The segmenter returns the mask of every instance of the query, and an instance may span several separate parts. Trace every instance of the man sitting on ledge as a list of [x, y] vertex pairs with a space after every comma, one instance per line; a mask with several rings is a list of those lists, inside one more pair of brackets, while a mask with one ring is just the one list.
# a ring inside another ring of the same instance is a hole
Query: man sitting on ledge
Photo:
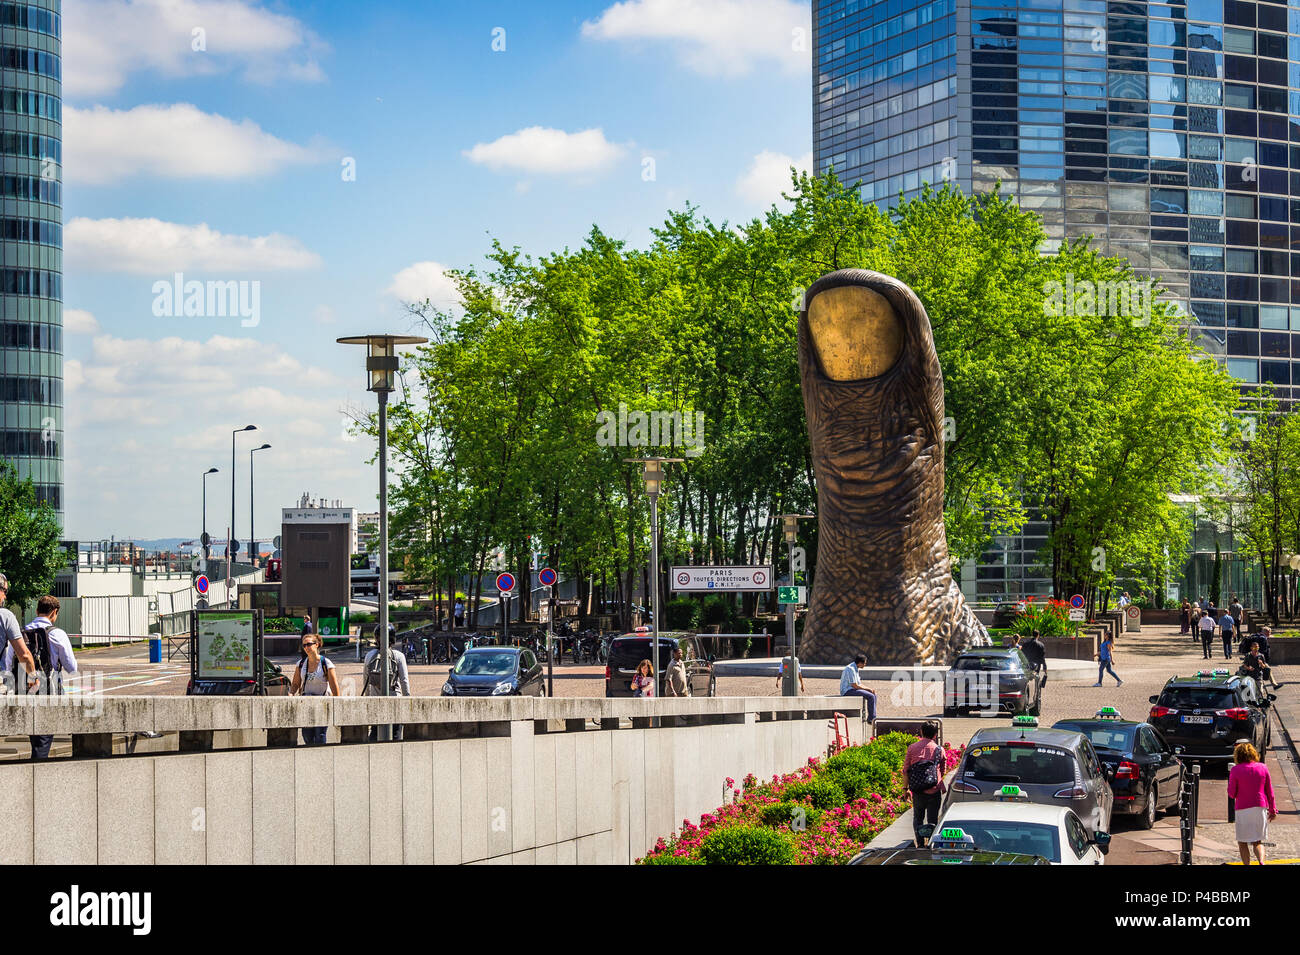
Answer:
[[840, 683], [840, 695], [861, 697], [867, 700], [868, 720], [873, 723], [876, 718], [876, 695], [860, 683], [858, 668], [866, 664], [866, 657], [860, 654], [849, 664], [842, 671]]

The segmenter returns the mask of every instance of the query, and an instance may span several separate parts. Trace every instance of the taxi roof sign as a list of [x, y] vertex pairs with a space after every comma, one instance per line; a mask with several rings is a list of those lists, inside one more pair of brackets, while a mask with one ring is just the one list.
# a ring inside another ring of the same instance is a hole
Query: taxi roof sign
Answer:
[[1034, 728], [1038, 727], [1038, 718], [1028, 715], [1018, 715], [1013, 718], [1012, 725], [1017, 727]]
[[958, 827], [946, 827], [940, 831], [939, 835], [934, 839], [932, 844], [938, 847], [954, 848], [958, 847], [965, 848], [974, 847], [974, 838], [966, 834], [964, 830]]
[[1008, 784], [1002, 786], [995, 796], [995, 800], [1004, 800], [1029, 801], [1028, 795], [1023, 792], [1019, 786], [1012, 784]]
[[1120, 711], [1113, 706], [1103, 706], [1095, 714], [1095, 719], [1109, 719], [1118, 720], [1122, 718]]

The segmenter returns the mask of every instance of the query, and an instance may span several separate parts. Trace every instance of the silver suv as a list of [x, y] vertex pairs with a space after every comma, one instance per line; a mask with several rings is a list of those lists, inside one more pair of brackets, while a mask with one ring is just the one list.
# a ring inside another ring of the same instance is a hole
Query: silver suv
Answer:
[[954, 802], [991, 800], [1005, 784], [1015, 784], [1033, 803], [1067, 807], [1077, 814], [1089, 832], [1110, 830], [1113, 794], [1101, 764], [1091, 744], [1083, 734], [1073, 731], [1036, 729], [1037, 721], [1031, 717], [1017, 717], [1012, 727], [981, 729], [971, 739], [946, 794], [943, 812]]

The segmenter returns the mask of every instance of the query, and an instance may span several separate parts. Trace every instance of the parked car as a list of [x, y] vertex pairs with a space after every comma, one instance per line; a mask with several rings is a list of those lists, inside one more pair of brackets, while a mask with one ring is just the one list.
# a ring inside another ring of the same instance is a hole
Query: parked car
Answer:
[[955, 658], [945, 678], [944, 717], [952, 717], [971, 709], [987, 709], [994, 706], [1015, 714], [1037, 715], [1041, 709], [1042, 677], [1036, 674], [1022, 650], [985, 648], [965, 651]]
[[542, 697], [546, 695], [544, 671], [535, 654], [529, 648], [490, 646], [467, 648], [449, 673], [441, 691], [443, 696], [493, 696], [514, 695]]
[[1178, 756], [1188, 760], [1225, 764], [1231, 760], [1235, 744], [1243, 739], [1253, 744], [1263, 760], [1271, 739], [1268, 709], [1276, 698], [1272, 693], [1260, 698], [1253, 678], [1231, 674], [1225, 668], [1211, 671], [1203, 670], [1190, 677], [1171, 677], [1159, 694], [1150, 697], [1151, 707], [1147, 721], [1157, 729]]
[[1016, 784], [1006, 784], [991, 800], [959, 803], [949, 807], [940, 820], [940, 832], [930, 844], [936, 848], [967, 843], [971, 850], [1005, 854], [1015, 854], [1040, 857], [1055, 865], [1102, 865], [1109, 850], [1110, 834], [1103, 830], [1089, 831], [1078, 814], [1066, 806], [1033, 804], [1026, 793]]
[[1009, 728], [978, 729], [968, 744], [945, 796], [944, 812], [956, 803], [987, 801], [999, 793], [1004, 785], [1016, 785], [1031, 803], [1070, 808], [1078, 815], [1088, 832], [1109, 832], [1114, 795], [1091, 743], [1080, 732], [1037, 729], [1037, 719], [1022, 716]]
[[[259, 690], [256, 680], [235, 681], [227, 680], [197, 680], [191, 679], [187, 686], [186, 695], [259, 695]], [[280, 666], [263, 658], [263, 686], [260, 691], [261, 695], [271, 695], [284, 696], [289, 694], [291, 683], [291, 674], [285, 674]]]
[[1069, 719], [1056, 722], [1051, 729], [1080, 732], [1089, 739], [1101, 762], [1114, 796], [1113, 812], [1133, 815], [1141, 829], [1152, 828], [1161, 809], [1177, 810], [1184, 768], [1169, 744], [1153, 726], [1124, 719], [1114, 707], [1103, 707], [1094, 717], [1086, 719]]
[[[675, 648], [682, 651], [687, 673], [689, 695], [716, 697], [716, 679], [713, 666], [713, 656], [703, 650], [699, 637], [691, 633], [671, 632], [659, 634], [659, 646], [656, 670], [658, 677], [657, 695], [664, 696], [665, 674]], [[632, 697], [631, 682], [641, 661], [650, 659], [651, 633], [633, 633], [616, 636], [610, 643], [605, 671], [606, 697]]]

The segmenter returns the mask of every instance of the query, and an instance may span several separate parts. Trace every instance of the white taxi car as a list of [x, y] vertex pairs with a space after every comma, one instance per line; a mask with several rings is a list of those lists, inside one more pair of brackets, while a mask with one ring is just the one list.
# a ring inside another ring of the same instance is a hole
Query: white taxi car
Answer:
[[1067, 807], [1033, 804], [1015, 785], [1007, 785], [990, 800], [951, 803], [941, 820], [930, 843], [936, 847], [973, 847], [980, 850], [1040, 856], [1057, 865], [1102, 865], [1109, 849], [1110, 835], [1105, 832], [1088, 833], [1077, 814]]

